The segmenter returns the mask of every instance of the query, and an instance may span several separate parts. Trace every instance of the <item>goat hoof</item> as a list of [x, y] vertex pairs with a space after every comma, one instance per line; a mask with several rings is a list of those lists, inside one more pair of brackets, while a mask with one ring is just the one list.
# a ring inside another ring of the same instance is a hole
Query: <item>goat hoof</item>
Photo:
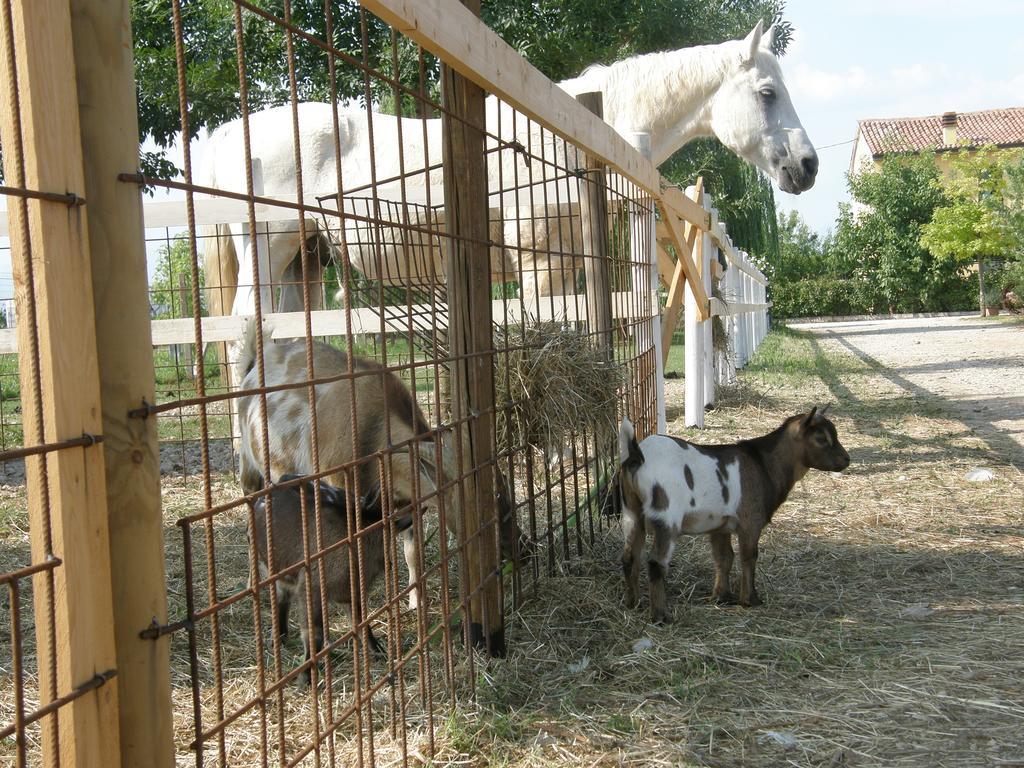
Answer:
[[750, 608], [757, 607], [763, 604], [763, 602], [758, 595], [755, 594], [747, 600], [740, 603], [744, 607]]
[[739, 603], [737, 596], [731, 592], [727, 592], [713, 596], [713, 600], [719, 605], [735, 605]]
[[624, 604], [626, 609], [633, 610], [638, 606], [639, 602], [639, 598], [635, 595], [627, 594], [624, 598]]
[[652, 624], [659, 626], [663, 626], [667, 625], [671, 623], [671, 619], [664, 613], [656, 613], [652, 615]]

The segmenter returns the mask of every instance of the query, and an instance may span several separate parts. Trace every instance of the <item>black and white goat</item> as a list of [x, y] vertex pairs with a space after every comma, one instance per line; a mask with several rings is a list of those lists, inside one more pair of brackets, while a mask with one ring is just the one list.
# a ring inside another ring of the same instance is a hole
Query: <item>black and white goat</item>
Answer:
[[665, 435], [651, 435], [638, 444], [631, 421], [624, 419], [618, 432], [621, 466], [619, 483], [622, 499], [623, 556], [626, 603], [630, 608], [637, 606], [640, 563], [646, 532], [652, 533], [653, 541], [648, 560], [652, 620], [657, 624], [666, 621], [665, 575], [678, 536], [708, 534], [716, 569], [713, 597], [720, 602], [737, 602], [728, 582], [734, 558], [731, 537], [736, 532], [742, 569], [738, 602], [747, 607], [761, 604], [755, 588], [755, 569], [760, 534], [796, 483], [811, 469], [840, 472], [850, 464], [850, 456], [840, 443], [833, 423], [815, 409], [789, 418], [775, 431], [757, 438], [724, 445], [699, 445]]

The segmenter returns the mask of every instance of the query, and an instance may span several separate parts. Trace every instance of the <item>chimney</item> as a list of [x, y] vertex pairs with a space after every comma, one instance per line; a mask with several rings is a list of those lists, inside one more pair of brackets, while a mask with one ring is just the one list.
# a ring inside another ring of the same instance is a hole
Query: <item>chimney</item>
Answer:
[[944, 146], [955, 146], [957, 143], [957, 135], [958, 117], [956, 111], [944, 112], [940, 120], [942, 131], [942, 141]]

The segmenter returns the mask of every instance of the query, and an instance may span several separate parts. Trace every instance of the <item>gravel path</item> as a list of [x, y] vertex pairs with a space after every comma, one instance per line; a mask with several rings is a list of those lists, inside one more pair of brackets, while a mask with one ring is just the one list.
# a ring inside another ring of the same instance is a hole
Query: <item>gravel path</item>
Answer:
[[843, 322], [792, 324], [792, 328], [809, 332], [820, 338], [823, 346], [853, 355], [881, 374], [889, 384], [917, 397], [940, 400], [943, 407], [987, 442], [995, 456], [1024, 468], [1024, 324], [1003, 319], [958, 316]]

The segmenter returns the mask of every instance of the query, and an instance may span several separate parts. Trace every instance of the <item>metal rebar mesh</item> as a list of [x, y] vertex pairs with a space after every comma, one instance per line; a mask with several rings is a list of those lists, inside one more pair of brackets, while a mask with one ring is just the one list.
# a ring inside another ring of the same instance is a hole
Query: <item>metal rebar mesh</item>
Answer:
[[[146, 205], [158, 398], [136, 415], [155, 418], [161, 441], [170, 612], [173, 667], [177, 757], [201, 765], [371, 765], [428, 758], [446, 714], [475, 692], [479, 660], [467, 647], [474, 601], [497, 584], [513, 653], [519, 636], [513, 612], [559, 564], [578, 556], [609, 523], [604, 512], [616, 453], [606, 434], [585, 419], [568, 426], [555, 443], [529, 424], [488, 446], [497, 499], [474, 538], [463, 535], [469, 489], [481, 467], [455, 436], [475, 420], [522, 422], [532, 419], [522, 360], [543, 359], [551, 339], [570, 338], [618, 364], [617, 411], [636, 414], [649, 432], [656, 424], [649, 225], [654, 215], [650, 196], [612, 168], [599, 174], [577, 147], [494, 95], [488, 98], [486, 125], [474, 125], [438, 95], [438, 60], [363, 10], [339, 16], [334, 3], [298, 23], [287, 0], [271, 13], [264, 4], [235, 0], [226, 19], [235, 40], [238, 102], [230, 142], [194, 158], [186, 141], [177, 179], [124, 176], [124, 183], [146, 184], [168, 200]], [[458, 245], [477, 245], [489, 260], [493, 345], [481, 351], [455, 354], [449, 332], [454, 322], [446, 257]], [[452, 234], [443, 184], [450, 132], [464, 127], [484, 133], [487, 200], [486, 238]], [[250, 31], [255, 27], [284, 51], [277, 75], [284, 97], [269, 119], [251, 73]], [[181, 2], [174, 0], [165, 23], [176, 39], [176, 79], [182, 135], [191, 135], [189, 104], [200, 84], [191, 80], [192, 44]], [[451, 376], [461, 364], [488, 366], [499, 375], [492, 404], [454, 418]], [[503, 568], [473, 573], [471, 556], [486, 536], [504, 546]], [[6, 447], [17, 447], [15, 424], [0, 380], [0, 430]], [[591, 292], [597, 274], [607, 287], [607, 327], [596, 327]], [[26, 616], [25, 576], [6, 576], [13, 615]], [[322, 645], [309, 660], [299, 634], [315, 635], [319, 613], [325, 616]], [[249, 315], [263, 328], [247, 354], [236, 348]], [[298, 505], [298, 531], [278, 516], [289, 498]], [[29, 706], [18, 698], [17, 731], [29, 735]], [[600, 215], [582, 208], [591, 184], [604, 204]], [[290, 633], [281, 600], [294, 585]], [[410, 584], [404, 535], [419, 579]], [[366, 630], [381, 640], [382, 652], [373, 651]], [[318, 67], [319, 87], [310, 89], [311, 67]], [[57, 564], [43, 564], [38, 583]]]

